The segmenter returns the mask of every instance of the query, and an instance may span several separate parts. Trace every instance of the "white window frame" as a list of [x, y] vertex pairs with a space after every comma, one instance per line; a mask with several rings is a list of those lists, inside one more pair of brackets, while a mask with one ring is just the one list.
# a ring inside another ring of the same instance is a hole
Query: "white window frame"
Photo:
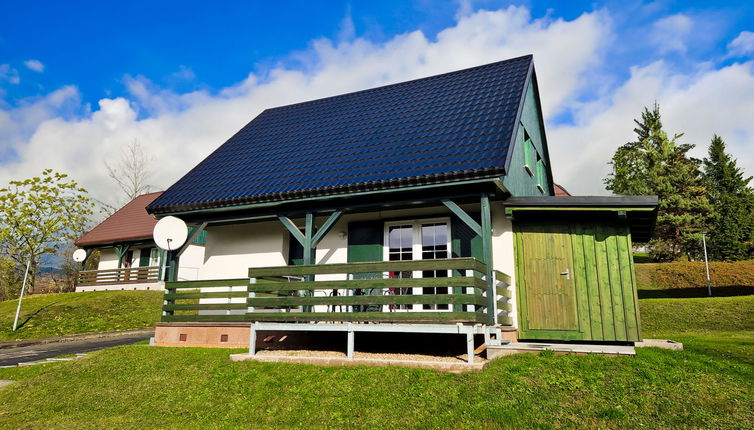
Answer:
[[[445, 223], [447, 231], [447, 246], [448, 256], [452, 255], [451, 242], [451, 222], [449, 217], [441, 217], [437, 218], [415, 219], [385, 222], [383, 233], [383, 261], [389, 262], [389, 231], [390, 227], [412, 225], [412, 258], [414, 261], [423, 259], [423, 253], [421, 239], [421, 226], [425, 224], [432, 224]], [[396, 309], [392, 312], [453, 312], [453, 305], [448, 305], [448, 309], [431, 309], [425, 310], [421, 304], [414, 304], [408, 309]], [[422, 287], [415, 287], [411, 289], [413, 295], [419, 295], [423, 294]], [[412, 278], [422, 278], [422, 270], [417, 271], [412, 271]], [[389, 311], [387, 305], [383, 305], [383, 312]], [[448, 277], [453, 276], [452, 270], [448, 270]], [[385, 272], [383, 276], [387, 278], [389, 273]]]

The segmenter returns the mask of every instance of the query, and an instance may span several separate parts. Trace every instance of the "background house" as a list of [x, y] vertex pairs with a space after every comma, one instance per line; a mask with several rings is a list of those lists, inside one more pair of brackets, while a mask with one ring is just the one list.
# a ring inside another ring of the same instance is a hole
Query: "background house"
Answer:
[[[164, 272], [164, 252], [157, 247], [152, 238], [153, 230], [157, 220], [145, 211], [145, 207], [162, 194], [161, 191], [138, 196], [119, 210], [78, 239], [75, 243], [78, 247], [87, 250], [88, 254], [97, 249], [100, 254], [97, 270], [81, 271], [76, 284], [76, 291], [120, 290], [129, 289], [163, 289], [162, 276]], [[197, 280], [199, 269], [203, 264], [205, 233], [197, 236], [193, 243], [184, 254], [178, 274], [178, 280]]]

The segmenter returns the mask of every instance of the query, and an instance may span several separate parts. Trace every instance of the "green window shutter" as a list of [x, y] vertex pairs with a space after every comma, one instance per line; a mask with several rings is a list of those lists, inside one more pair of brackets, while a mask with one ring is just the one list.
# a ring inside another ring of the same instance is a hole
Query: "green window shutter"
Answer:
[[536, 152], [530, 139], [528, 133], [524, 132], [525, 139], [524, 142], [524, 166], [527, 171], [532, 176], [534, 172], [534, 155]]
[[288, 265], [299, 265], [303, 264], [303, 256], [304, 250], [302, 245], [296, 239], [292, 234], [288, 233], [289, 235], [289, 246], [288, 261]]
[[383, 261], [383, 223], [379, 221], [368, 221], [366, 222], [357, 222], [349, 223], [348, 228], [348, 262], [362, 262]]
[[543, 194], [545, 191], [545, 186], [547, 183], [546, 172], [544, 164], [542, 159], [537, 159], [536, 172], [537, 186]]
[[[193, 244], [202, 245], [206, 245], [206, 230], [202, 230], [192, 241], [191, 243]], [[189, 236], [192, 234], [196, 227], [189, 227]]]
[[153, 248], [142, 248], [140, 251], [139, 263], [139, 267], [145, 267], [149, 266], [151, 252]]

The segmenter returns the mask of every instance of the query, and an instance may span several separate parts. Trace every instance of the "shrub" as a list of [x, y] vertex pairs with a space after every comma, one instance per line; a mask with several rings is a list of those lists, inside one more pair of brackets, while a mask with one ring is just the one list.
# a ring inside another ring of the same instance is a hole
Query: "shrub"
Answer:
[[[674, 262], [672, 263], [649, 263], [635, 264], [637, 289], [678, 289], [706, 287], [707, 283], [704, 262]], [[710, 262], [710, 276], [713, 288], [728, 287], [741, 287], [754, 288], [754, 260], [734, 262]]]

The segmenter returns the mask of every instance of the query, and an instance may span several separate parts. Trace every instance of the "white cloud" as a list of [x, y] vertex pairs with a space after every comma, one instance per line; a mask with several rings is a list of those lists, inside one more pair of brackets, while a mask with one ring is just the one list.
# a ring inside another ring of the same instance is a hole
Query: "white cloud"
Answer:
[[0, 83], [6, 81], [12, 84], [16, 85], [20, 83], [20, 78], [16, 69], [12, 67], [8, 64], [0, 64]]
[[617, 147], [635, 138], [633, 118], [640, 118], [641, 111], [656, 100], [660, 105], [664, 127], [669, 134], [684, 133], [681, 142], [697, 145], [691, 154], [703, 159], [713, 132], [721, 135], [726, 141], [728, 148], [748, 175], [754, 174], [754, 124], [751, 120], [754, 109], [754, 63], [735, 64], [714, 71], [704, 68], [686, 73], [675, 72], [665, 62], [659, 61], [645, 67], [632, 69], [630, 78], [609, 96], [586, 105], [575, 111], [576, 124], [550, 127], [548, 131], [555, 178], [574, 194], [606, 194], [602, 180], [610, 171], [607, 163]]
[[649, 36], [649, 40], [655, 45], [660, 53], [676, 52], [685, 53], [687, 49], [687, 40], [691, 33], [694, 27], [694, 21], [689, 17], [682, 14], [677, 14], [662, 18], [653, 23]]
[[[457, 24], [442, 31], [432, 41], [419, 31], [399, 35], [384, 43], [377, 44], [361, 38], [334, 41], [323, 39], [314, 41], [308, 51], [296, 56], [305, 66], [303, 71], [277, 66], [261, 77], [254, 74], [214, 95], [201, 90], [180, 95], [158, 87], [144, 76], [126, 76], [125, 83], [130, 97], [101, 99], [97, 110], [77, 119], [63, 119], [47, 107], [54, 105], [52, 95], [29, 103], [25, 111], [0, 111], [0, 145], [10, 146], [19, 155], [16, 161], [4, 164], [0, 172], [0, 184], [12, 178], [26, 177], [44, 168], [52, 168], [71, 173], [100, 200], [116, 194], [116, 188], [106, 177], [103, 161], [115, 159], [122, 147], [134, 139], [139, 139], [158, 161], [159, 171], [154, 177], [155, 185], [166, 188], [265, 108], [337, 94], [478, 65], [530, 53], [534, 53], [545, 115], [550, 115], [572, 101], [586, 84], [587, 73], [599, 64], [601, 50], [609, 32], [609, 16], [600, 12], [585, 14], [573, 20], [532, 19], [526, 8], [510, 7], [504, 10], [478, 12], [460, 19]], [[71, 87], [61, 96], [69, 102], [79, 96]], [[30, 124], [18, 130], [7, 123], [17, 121]]]
[[27, 68], [33, 71], [38, 72], [40, 73], [44, 71], [45, 67], [43, 63], [38, 60], [34, 59], [31, 59], [26, 61], [25, 60], [24, 64]]
[[750, 54], [754, 54], [754, 32], [748, 31], [742, 31], [735, 39], [728, 44], [728, 51], [731, 56], [742, 56]]

